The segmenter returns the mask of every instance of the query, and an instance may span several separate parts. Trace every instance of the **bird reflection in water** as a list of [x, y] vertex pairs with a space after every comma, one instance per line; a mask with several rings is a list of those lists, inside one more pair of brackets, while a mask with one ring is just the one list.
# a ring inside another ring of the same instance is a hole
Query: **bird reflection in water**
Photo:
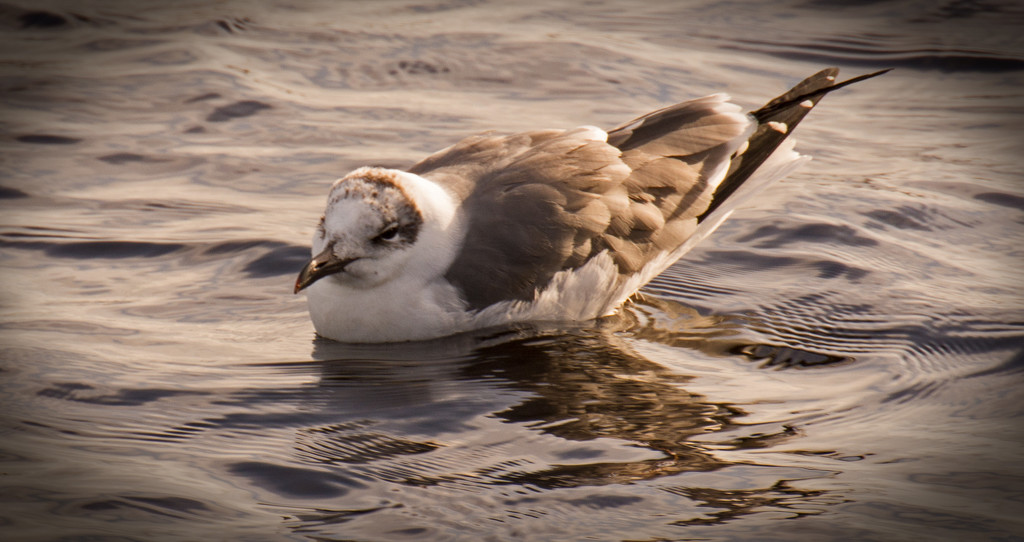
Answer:
[[[842, 500], [826, 492], [790, 486], [792, 470], [756, 475], [758, 488], [690, 486], [686, 477], [671, 478], [686, 473], [707, 473], [744, 464], [724, 460], [719, 450], [747, 450], [774, 447], [799, 435], [796, 429], [786, 426], [762, 435], [743, 428], [744, 409], [686, 390], [693, 378], [650, 360], [630, 346], [640, 341], [662, 344], [703, 357], [729, 357], [741, 354], [764, 366], [782, 366], [790, 360], [832, 363], [845, 359], [810, 353], [795, 355], [792, 348], [744, 343], [742, 329], [750, 324], [732, 316], [705, 316], [668, 300], [645, 300], [589, 329], [528, 327], [477, 333], [427, 342], [386, 345], [350, 345], [317, 340], [313, 356], [320, 365], [320, 407], [345, 420], [298, 430], [295, 449], [302, 461], [356, 468], [361, 475], [380, 482], [420, 488], [456, 488], [481, 492], [526, 488], [539, 492], [645, 482], [709, 510], [702, 514], [675, 520], [674, 524], [710, 524], [770, 508], [794, 516], [820, 513], [821, 505]], [[491, 441], [480, 441], [481, 430], [491, 435]]]

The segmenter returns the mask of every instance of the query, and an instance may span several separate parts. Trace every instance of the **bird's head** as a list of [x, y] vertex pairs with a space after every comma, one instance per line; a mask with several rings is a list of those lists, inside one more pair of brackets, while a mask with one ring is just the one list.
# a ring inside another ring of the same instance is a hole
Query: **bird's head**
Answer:
[[379, 168], [361, 168], [336, 181], [330, 190], [325, 211], [316, 229], [312, 244], [312, 257], [300, 272], [295, 285], [296, 293], [325, 278], [353, 288], [373, 288], [389, 281], [399, 274], [414, 273], [423, 261], [432, 262], [431, 252], [439, 245], [445, 245], [450, 237], [447, 233], [455, 215], [454, 204], [444, 191], [425, 179], [401, 171]]

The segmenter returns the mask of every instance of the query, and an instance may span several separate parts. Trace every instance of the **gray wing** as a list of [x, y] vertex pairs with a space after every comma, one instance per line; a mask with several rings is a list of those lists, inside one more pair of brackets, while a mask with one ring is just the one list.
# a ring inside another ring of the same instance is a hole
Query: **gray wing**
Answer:
[[657, 254], [677, 248], [695, 229], [698, 216], [708, 208], [713, 190], [709, 177], [727, 167], [730, 154], [741, 144], [752, 121], [734, 112], [722, 113], [723, 98], [711, 97], [680, 104], [661, 111], [658, 116], [638, 119], [639, 124], [614, 130], [608, 142], [588, 139], [588, 129], [531, 132], [508, 136], [483, 135], [472, 137], [413, 166], [409, 171], [444, 185], [461, 197], [468, 221], [464, 244], [445, 277], [460, 289], [471, 308], [480, 309], [504, 300], [531, 300], [559, 271], [581, 266], [602, 251], [609, 250], [622, 276], [632, 275]]
[[[622, 278], [633, 275], [657, 255], [677, 249], [696, 231], [698, 224], [734, 193], [771, 154], [825, 93], [884, 72], [863, 76], [835, 85], [836, 68], [821, 71], [751, 114], [743, 116], [720, 95], [688, 101], [645, 115], [608, 132], [607, 141], [595, 141], [588, 129], [536, 131], [507, 136], [483, 135], [471, 137], [414, 165], [410, 171], [445, 186], [462, 199], [468, 222], [463, 246], [445, 275], [463, 294], [471, 309], [481, 309], [503, 300], [530, 300], [560, 271], [578, 267], [608, 249]], [[789, 128], [783, 132], [770, 127], [773, 122], [786, 122]]]

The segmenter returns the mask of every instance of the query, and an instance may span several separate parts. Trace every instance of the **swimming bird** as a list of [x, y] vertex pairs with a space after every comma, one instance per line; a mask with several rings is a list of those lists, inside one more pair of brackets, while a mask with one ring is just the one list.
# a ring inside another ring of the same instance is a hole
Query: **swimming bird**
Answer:
[[333, 183], [313, 238], [311, 259], [300, 271], [293, 291], [306, 290], [310, 317], [319, 336], [343, 342], [389, 342], [421, 340], [518, 322], [581, 322], [612, 314], [634, 293], [715, 230], [741, 202], [808, 160], [793, 150], [792, 130], [827, 93], [888, 71], [874, 72], [836, 84], [837, 68], [830, 68], [811, 76], [757, 110], [746, 114], [721, 93], [665, 107], [606, 131], [593, 126], [542, 130], [506, 135], [484, 134], [471, 136], [418, 162], [406, 171], [376, 167], [359, 168]]

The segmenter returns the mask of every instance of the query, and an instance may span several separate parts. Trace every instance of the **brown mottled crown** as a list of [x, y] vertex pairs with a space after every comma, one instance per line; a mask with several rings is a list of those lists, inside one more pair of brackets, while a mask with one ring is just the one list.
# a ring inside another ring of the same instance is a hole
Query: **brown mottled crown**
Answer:
[[357, 169], [334, 184], [328, 198], [328, 206], [344, 199], [357, 199], [376, 209], [384, 219], [385, 224], [394, 223], [398, 225], [398, 233], [404, 245], [414, 243], [424, 222], [423, 215], [416, 204], [403, 188], [396, 172], [379, 168], [367, 168]]

